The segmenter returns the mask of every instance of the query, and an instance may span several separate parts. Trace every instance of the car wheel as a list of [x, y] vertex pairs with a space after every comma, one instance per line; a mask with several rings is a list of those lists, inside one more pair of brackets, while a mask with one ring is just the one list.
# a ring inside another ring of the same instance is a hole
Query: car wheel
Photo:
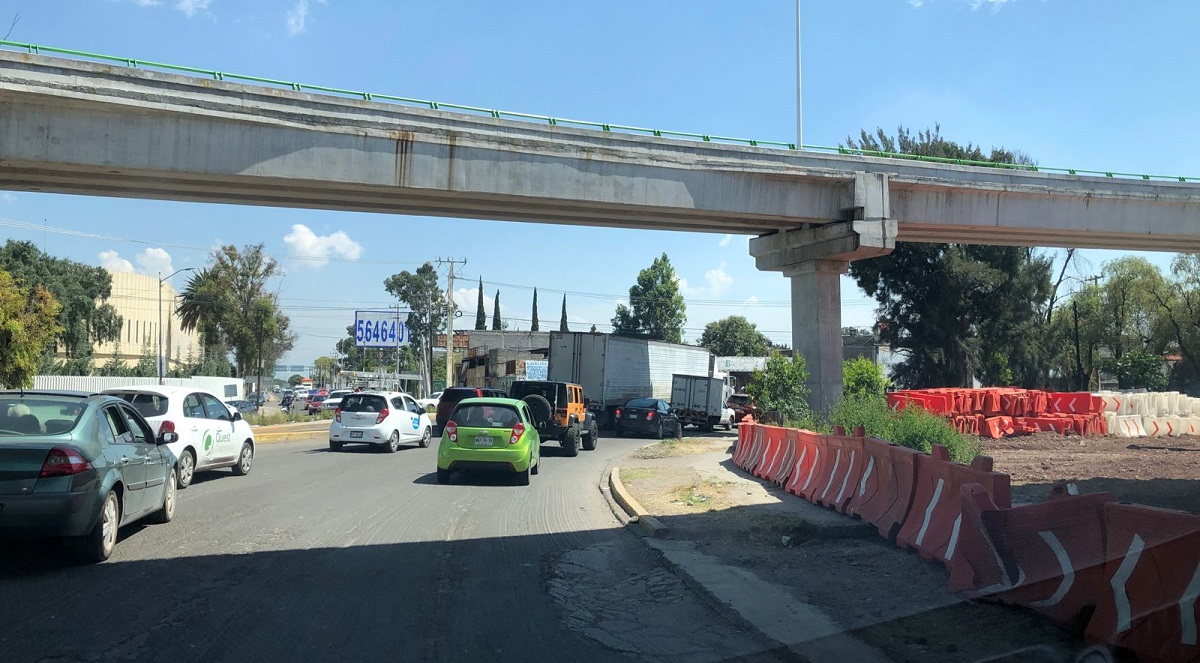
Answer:
[[160, 509], [152, 514], [149, 518], [150, 522], [161, 524], [169, 523], [173, 518], [176, 502], [176, 491], [177, 477], [176, 470], [172, 469], [166, 485], [163, 503]]
[[185, 449], [182, 453], [179, 459], [178, 468], [177, 486], [179, 490], [185, 489], [191, 484], [194, 476], [195, 466], [195, 457], [194, 452], [190, 449]]
[[329, 447], [331, 451], [339, 451], [342, 449], [343, 443], [339, 441], [331, 440], [329, 442]]
[[725, 431], [729, 431], [732, 429], [733, 425], [733, 420], [731, 416], [724, 424], [724, 429]]
[[568, 457], [574, 457], [578, 455], [580, 446], [580, 433], [578, 427], [572, 427], [567, 429], [563, 436], [561, 445]]
[[394, 430], [390, 436], [387, 443], [383, 448], [384, 453], [395, 453], [399, 447], [399, 436], [398, 431]]
[[237, 476], [244, 476], [249, 474], [253, 463], [254, 455], [253, 446], [248, 442], [244, 442], [240, 451], [237, 462], [233, 467], [233, 473]]
[[590, 425], [587, 433], [583, 439], [583, 449], [590, 451], [596, 449], [599, 437], [599, 428], [594, 419]]
[[516, 480], [517, 485], [524, 486], [530, 485], [531, 467], [527, 467], [525, 470], [517, 473]]
[[681, 423], [676, 422], [674, 429], [675, 439], [681, 439], [683, 434], [683, 427]]
[[436, 478], [438, 484], [449, 484], [451, 477], [451, 471], [438, 468], [436, 471]]
[[116, 493], [110, 490], [106, 495], [96, 523], [91, 531], [76, 541], [77, 546], [76, 551], [79, 558], [83, 561], [93, 563], [103, 562], [109, 558], [115, 547], [120, 521], [120, 505]]
[[[530, 469], [531, 474], [535, 475], [539, 474], [540, 468], [540, 458], [539, 456], [537, 463], [531, 465], [531, 471]], [[531, 464], [532, 462], [532, 454], [531, 456]]]
[[426, 427], [419, 443], [420, 448], [427, 448], [430, 446], [432, 438], [432, 432], [430, 428]]
[[661, 420], [658, 424], [657, 431], [656, 435], [657, 439], [664, 439], [664, 430]]

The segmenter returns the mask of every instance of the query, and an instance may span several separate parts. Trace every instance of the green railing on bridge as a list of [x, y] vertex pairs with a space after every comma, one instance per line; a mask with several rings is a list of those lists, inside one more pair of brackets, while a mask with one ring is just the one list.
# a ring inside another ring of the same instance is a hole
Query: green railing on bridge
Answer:
[[[220, 81], [235, 81], [282, 87], [299, 92], [314, 92], [355, 98], [368, 101], [381, 101], [428, 108], [434, 110], [450, 110], [489, 116], [498, 119], [509, 119], [543, 123], [553, 126], [568, 126], [602, 131], [762, 147], [798, 149], [794, 143], [655, 129], [618, 124], [579, 120], [486, 108], [294, 82], [220, 71], [20, 42], [0, 40], [0, 48], [25, 51], [32, 54], [53, 54], [116, 64], [125, 66], [204, 76]], [[1172, 180], [1182, 182], [1200, 182], [1200, 177], [1188, 177], [1033, 165], [925, 156], [881, 151], [805, 144], [800, 147], [804, 150], [837, 154], [899, 159], [956, 165], [993, 167], [1010, 170], [1151, 180]]]

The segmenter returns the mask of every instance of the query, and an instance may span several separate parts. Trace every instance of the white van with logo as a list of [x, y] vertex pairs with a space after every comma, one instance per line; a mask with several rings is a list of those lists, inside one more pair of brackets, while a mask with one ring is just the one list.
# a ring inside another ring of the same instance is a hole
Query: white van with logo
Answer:
[[182, 490], [192, 483], [194, 472], [231, 467], [234, 475], [243, 476], [249, 473], [253, 462], [256, 445], [251, 427], [242, 418], [240, 413], [232, 411], [214, 394], [205, 390], [186, 387], [154, 386], [139, 386], [107, 390], [103, 393], [117, 396], [127, 401], [144, 416], [158, 434], [173, 430], [180, 438], [167, 446], [178, 459], [177, 485]]

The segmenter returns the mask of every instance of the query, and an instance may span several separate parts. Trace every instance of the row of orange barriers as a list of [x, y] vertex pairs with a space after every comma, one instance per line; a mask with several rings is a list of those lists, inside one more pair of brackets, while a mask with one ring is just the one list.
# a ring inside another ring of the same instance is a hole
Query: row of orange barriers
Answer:
[[932, 413], [947, 417], [959, 432], [998, 439], [1010, 435], [1050, 431], [1062, 433], [1072, 432], [1080, 435], [1107, 434], [1103, 398], [1087, 393], [1065, 393], [1009, 388], [904, 390], [888, 393], [888, 406], [894, 410], [916, 406]]
[[1197, 637], [1197, 601], [1200, 596], [1200, 515], [1115, 503], [1109, 494], [1079, 495], [1069, 486], [1060, 483], [1046, 502], [1012, 508], [1009, 475], [993, 471], [991, 458], [978, 457], [968, 466], [952, 462], [946, 449], [936, 444], [930, 455], [864, 436], [861, 428], [848, 435], [840, 428], [831, 435], [744, 422], [741, 426], [733, 463], [740, 468], [799, 497], [875, 525], [882, 536], [929, 559], [940, 561], [949, 569], [951, 589], [971, 596], [1026, 606], [1067, 624], [1085, 628], [1088, 638], [1131, 650], [1146, 661], [1187, 661], [1200, 659]]

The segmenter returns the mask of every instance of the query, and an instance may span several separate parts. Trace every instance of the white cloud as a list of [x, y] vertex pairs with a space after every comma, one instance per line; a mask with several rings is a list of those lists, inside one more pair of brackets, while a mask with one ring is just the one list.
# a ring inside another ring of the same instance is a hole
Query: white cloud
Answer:
[[162, 248], [147, 248], [138, 254], [135, 259], [142, 273], [152, 275], [156, 275], [160, 274], [165, 277], [175, 271], [171, 255]]
[[134, 0], [134, 4], [144, 7], [153, 6], [157, 6], [161, 4], [160, 0]]
[[746, 299], [744, 303], [750, 306], [756, 306], [759, 301], [758, 297], [752, 295]]
[[320, 267], [328, 263], [331, 256], [349, 260], [357, 260], [363, 252], [362, 245], [354, 241], [343, 231], [338, 231], [329, 235], [319, 236], [304, 224], [293, 224], [291, 232], [283, 237], [283, 241], [292, 251], [292, 257], [301, 259], [299, 264]]
[[300, 0], [287, 12], [286, 19], [286, 26], [290, 35], [296, 36], [304, 33], [306, 21], [309, 9], [309, 4], [308, 0]]
[[705, 277], [708, 287], [709, 292], [713, 295], [719, 295], [729, 290], [733, 282], [732, 277], [727, 274], [724, 269], [725, 264], [723, 261], [720, 266], [715, 269], [706, 272]]
[[921, 8], [924, 4], [924, 0], [908, 0], [909, 5], [915, 8]]
[[180, 0], [176, 3], [175, 7], [189, 17], [193, 16], [199, 12], [207, 11], [211, 3], [211, 0]]
[[719, 247], [725, 247], [729, 245], [733, 237], [733, 234], [724, 234], [719, 243]]
[[0, 200], [7, 204], [12, 204], [16, 202], [17, 198], [16, 196], [7, 192], [3, 192], [5, 193], [0, 193]]
[[971, 8], [973, 10], [978, 10], [986, 6], [994, 13], [1000, 10], [1009, 0], [970, 0]]
[[130, 273], [135, 272], [133, 265], [127, 260], [121, 257], [117, 251], [110, 250], [108, 251], [102, 251], [98, 257], [102, 268], [114, 272], [126, 272]]

